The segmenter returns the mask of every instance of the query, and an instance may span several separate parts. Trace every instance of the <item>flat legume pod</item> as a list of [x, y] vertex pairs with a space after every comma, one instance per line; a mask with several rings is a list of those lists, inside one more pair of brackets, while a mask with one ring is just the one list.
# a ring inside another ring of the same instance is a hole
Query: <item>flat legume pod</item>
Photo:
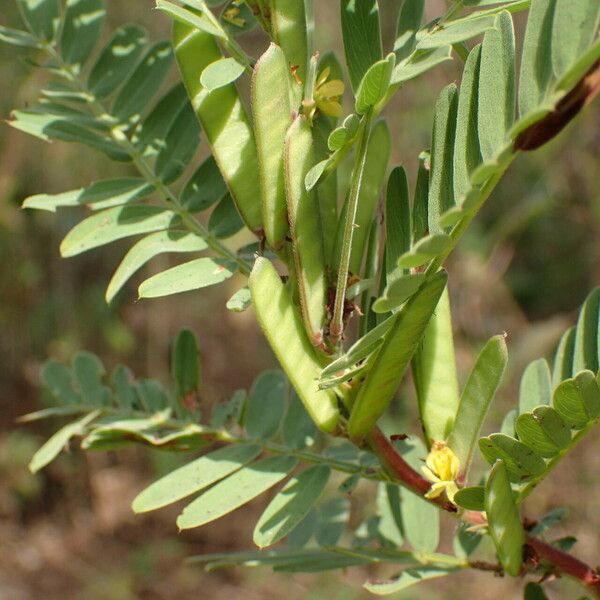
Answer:
[[335, 394], [330, 390], [319, 390], [317, 386], [318, 377], [323, 365], [306, 336], [302, 322], [292, 298], [289, 287], [283, 284], [280, 277], [271, 262], [264, 258], [258, 258], [249, 279], [249, 286], [255, 311], [260, 325], [270, 345], [312, 419], [321, 430], [332, 433], [336, 430], [340, 418]]
[[209, 92], [203, 88], [200, 82], [200, 76], [205, 67], [223, 57], [214, 37], [205, 32], [176, 21], [173, 27], [173, 43], [176, 57], [182, 77], [192, 103], [212, 150], [215, 159], [237, 207], [246, 225], [257, 234], [262, 234], [262, 223], [259, 180], [256, 175], [258, 171], [257, 151], [253, 134], [249, 119], [234, 83]]

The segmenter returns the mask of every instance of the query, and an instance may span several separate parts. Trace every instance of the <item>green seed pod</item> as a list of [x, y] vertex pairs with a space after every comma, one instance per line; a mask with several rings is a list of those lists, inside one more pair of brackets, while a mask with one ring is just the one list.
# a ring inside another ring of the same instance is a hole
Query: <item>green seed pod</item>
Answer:
[[270, 9], [273, 39], [282, 49], [287, 59], [289, 68], [296, 74], [299, 82], [292, 87], [292, 100], [294, 109], [298, 107], [302, 98], [303, 84], [306, 80], [308, 60], [308, 46], [305, 7], [304, 1], [298, 0], [270, 0]]
[[[352, 274], [359, 274], [361, 267], [371, 224], [385, 179], [385, 175], [390, 154], [391, 139], [387, 123], [383, 120], [379, 120], [373, 126], [367, 148], [367, 156], [358, 203], [352, 242], [352, 248], [349, 269]], [[336, 254], [339, 263], [343, 241], [343, 227], [345, 220], [346, 206], [338, 225], [338, 234], [336, 240]]]
[[435, 275], [420, 288], [395, 316], [396, 320], [389, 331], [374, 361], [373, 365], [361, 387], [352, 410], [348, 426], [349, 437], [358, 443], [369, 433], [389, 405], [414, 353], [419, 345], [426, 327], [438, 303], [447, 281], [447, 274], [443, 270]]
[[283, 164], [284, 144], [286, 133], [292, 121], [289, 97], [289, 70], [285, 55], [279, 46], [272, 43], [258, 61], [253, 72], [251, 98], [258, 157], [262, 204], [262, 217], [266, 239], [273, 249], [278, 250], [283, 246], [288, 229]]
[[256, 175], [258, 168], [257, 153], [254, 137], [249, 119], [234, 82], [210, 92], [204, 89], [200, 82], [200, 76], [206, 66], [222, 58], [223, 56], [213, 36], [202, 30], [193, 28], [181, 22], [175, 21], [173, 28], [173, 44], [178, 65], [187, 91], [212, 150], [215, 159], [237, 207], [246, 225], [257, 234], [262, 234], [262, 224], [259, 181]]
[[271, 262], [264, 258], [258, 258], [249, 279], [249, 286], [255, 311], [261, 327], [275, 354], [315, 424], [322, 430], [330, 433], [336, 430], [340, 417], [335, 394], [330, 390], [319, 390], [317, 384], [318, 377], [323, 365], [307, 338], [301, 318], [293, 301], [289, 286], [285, 286]]
[[298, 115], [290, 128], [286, 137], [284, 162], [285, 170], [286, 194], [294, 260], [302, 316], [310, 341], [317, 347], [323, 346], [323, 327], [325, 316], [326, 294], [326, 280], [322, 241], [322, 233], [319, 212], [316, 197], [313, 191], [307, 191], [304, 183], [306, 174], [313, 165], [313, 141], [311, 128], [306, 118]]

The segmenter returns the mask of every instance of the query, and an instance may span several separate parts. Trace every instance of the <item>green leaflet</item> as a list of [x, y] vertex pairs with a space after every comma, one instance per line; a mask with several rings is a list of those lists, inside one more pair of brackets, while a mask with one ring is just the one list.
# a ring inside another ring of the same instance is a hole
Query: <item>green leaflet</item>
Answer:
[[384, 314], [399, 307], [418, 290], [425, 280], [425, 273], [414, 273], [411, 274], [390, 278], [390, 282], [386, 286], [381, 297], [374, 302], [372, 308], [374, 312]]
[[138, 293], [140, 298], [155, 298], [195, 290], [220, 283], [231, 277], [235, 271], [235, 265], [225, 260], [203, 257], [173, 267], [155, 275], [146, 280], [139, 286]]
[[341, 0], [341, 21], [346, 62], [353, 91], [357, 91], [360, 83], [370, 66], [383, 57], [379, 17], [379, 10], [377, 0]]
[[[274, 41], [284, 52], [289, 68], [297, 67], [297, 74], [302, 82], [306, 82], [309, 54], [307, 36], [307, 27], [304, 0], [269, 0], [271, 8], [271, 19]], [[297, 109], [302, 95], [302, 85], [294, 85], [290, 90], [293, 107]]]
[[552, 28], [551, 45], [552, 63], [554, 76], [558, 79], [569, 70], [592, 42], [597, 35], [600, 18], [600, 4], [594, 0], [556, 0], [555, 10]]
[[290, 99], [289, 68], [285, 54], [278, 46], [272, 43], [257, 62], [252, 76], [252, 109], [258, 156], [259, 173], [261, 182], [262, 214], [263, 225], [267, 241], [272, 248], [278, 249], [283, 246], [288, 229], [284, 173], [284, 144], [287, 131], [292, 121]]
[[482, 511], [485, 510], [485, 490], [483, 486], [475, 486], [471, 487], [466, 487], [459, 490], [455, 495], [454, 499], [457, 504], [461, 507], [468, 510]]
[[211, 214], [208, 223], [209, 232], [218, 239], [225, 239], [234, 235], [242, 229], [244, 225], [230, 194], [228, 192], [217, 204]]
[[82, 401], [79, 394], [75, 392], [69, 369], [62, 364], [50, 358], [43, 366], [40, 377], [43, 384], [52, 394], [56, 399], [66, 404], [78, 404]]
[[111, 112], [121, 123], [133, 124], [139, 121], [151, 98], [156, 94], [167, 75], [171, 67], [173, 55], [169, 42], [159, 42], [151, 47], [146, 53], [132, 74], [122, 87], [114, 102]]
[[102, 0], [67, 0], [64, 13], [60, 43], [62, 59], [77, 71], [79, 71], [93, 51], [99, 38], [106, 14]]
[[569, 445], [571, 438], [571, 431], [554, 408], [539, 406], [531, 413], [521, 414], [516, 421], [515, 430], [521, 441], [533, 449], [541, 456], [545, 458], [553, 457]]
[[200, 252], [207, 248], [206, 242], [201, 238], [190, 232], [182, 231], [167, 230], [154, 233], [138, 241], [126, 254], [113, 275], [108, 285], [105, 296], [106, 301], [110, 303], [125, 284], [133, 275], [138, 270], [154, 257], [163, 253], [175, 253]]
[[355, 440], [361, 440], [369, 433], [389, 404], [419, 343], [446, 284], [447, 276], [445, 272], [440, 272], [432, 277], [406, 304], [395, 317], [395, 321], [375, 359], [373, 365], [359, 391], [353, 407], [348, 425], [349, 436]]
[[95, 411], [82, 418], [61, 428], [54, 434], [36, 451], [29, 464], [29, 470], [34, 474], [46, 466], [55, 459], [72, 437], [83, 434], [86, 430], [86, 426], [99, 416], [99, 411]]
[[63, 240], [60, 246], [60, 252], [63, 257], [70, 257], [117, 240], [123, 238], [169, 228], [180, 219], [174, 212], [158, 206], [152, 205], [139, 205], [135, 206], [114, 207], [92, 215], [75, 226]]
[[418, 267], [428, 262], [446, 250], [452, 243], [450, 236], [443, 233], [436, 234], [424, 237], [417, 242], [409, 251], [405, 253], [398, 259], [397, 263], [400, 268], [408, 269]]
[[144, 156], [149, 156], [154, 155], [161, 150], [166, 135], [183, 106], [189, 102], [185, 88], [183, 83], [178, 83], [169, 90], [162, 96], [149, 113], [137, 126], [132, 135], [132, 141]]
[[408, 569], [403, 571], [392, 580], [384, 581], [368, 581], [364, 584], [364, 588], [371, 593], [377, 595], [388, 595], [396, 593], [428, 580], [443, 577], [457, 571], [457, 569], [438, 567], [431, 567], [426, 566], [414, 569]]
[[110, 390], [102, 384], [102, 379], [105, 374], [105, 370], [103, 365], [99, 358], [92, 353], [83, 351], [76, 354], [72, 360], [72, 369], [73, 375], [79, 389], [83, 403], [88, 405], [97, 406], [107, 405], [110, 397]]
[[46, 106], [42, 105], [40, 107], [21, 111], [12, 111], [11, 118], [7, 123], [17, 129], [44, 140], [55, 139], [67, 142], [77, 142], [91, 147], [106, 154], [113, 160], [121, 162], [131, 162], [131, 155], [123, 150], [116, 142], [101, 131], [97, 131], [91, 128], [97, 126], [97, 121], [89, 122], [87, 116], [81, 119], [65, 118], [45, 111]]
[[190, 103], [185, 103], [180, 110], [166, 133], [162, 146], [156, 158], [154, 170], [159, 178], [167, 185], [176, 181], [188, 165], [195, 153], [200, 141], [200, 127]]
[[[429, 502], [405, 488], [398, 487], [400, 499], [400, 510], [404, 535], [408, 544], [418, 552], [434, 552], [438, 547], [440, 540], [440, 510]], [[420, 472], [428, 453], [427, 449], [421, 440], [415, 436], [407, 440], [396, 443], [403, 457], [412, 468]], [[427, 527], [422, 526], [427, 522]]]
[[456, 124], [456, 115], [458, 100], [457, 88], [455, 84], [450, 84], [444, 88], [440, 94], [436, 103], [432, 138], [431, 167], [429, 181], [428, 219], [430, 233], [434, 234], [443, 232], [439, 222], [440, 216], [455, 205], [452, 178], [453, 152]]
[[[391, 142], [389, 129], [385, 120], [379, 120], [373, 125], [368, 141], [366, 158], [359, 196], [355, 222], [355, 228], [353, 233], [349, 269], [351, 273], [356, 274], [360, 272], [369, 233], [370, 227], [385, 179], [385, 175], [390, 154]], [[339, 259], [341, 255], [345, 217], [347, 210], [347, 201], [339, 221], [336, 242], [336, 255]]]
[[31, 31], [38, 37], [46, 41], [50, 41], [54, 39], [59, 26], [60, 17], [59, 6], [57, 0], [18, 0], [17, 3], [23, 20]]
[[525, 542], [525, 535], [518, 511], [513, 496], [505, 463], [501, 459], [493, 467], [485, 487], [485, 508], [489, 525], [490, 534], [494, 542], [499, 559], [507, 574], [515, 577], [520, 573], [523, 557], [523, 546]]
[[552, 387], [556, 388], [559, 383], [564, 380], [570, 378], [573, 374], [573, 357], [575, 341], [575, 327], [571, 327], [562, 336], [557, 348], [553, 363], [552, 382]]
[[502, 460], [512, 481], [518, 482], [531, 477], [540, 475], [546, 470], [546, 465], [544, 461], [533, 449], [512, 437], [500, 433], [496, 433], [484, 438], [479, 439], [479, 446], [483, 455], [489, 463], [493, 465], [496, 460]]
[[253, 134], [249, 120], [234, 83], [210, 92], [204, 89], [200, 82], [200, 75], [206, 66], [222, 57], [215, 40], [210, 34], [176, 21], [173, 27], [173, 43], [179, 68], [190, 98], [212, 150], [214, 157], [242, 217], [247, 226], [254, 232], [259, 232], [262, 227], [259, 179], [255, 176], [258, 170], [256, 147]]
[[141, 178], [128, 177], [116, 179], [102, 180], [92, 183], [87, 187], [52, 195], [44, 194], [39, 194], [29, 197], [23, 201], [22, 208], [28, 208], [56, 212], [56, 208], [78, 206], [86, 204], [94, 210], [130, 203], [148, 196], [154, 191], [153, 187]]
[[533, 411], [536, 406], [543, 405], [550, 405], [552, 397], [552, 387], [550, 370], [546, 359], [539, 359], [530, 363], [526, 368], [521, 379], [519, 393], [519, 413], [521, 414]]
[[574, 377], [561, 382], [554, 391], [553, 400], [553, 406], [566, 423], [574, 429], [582, 429], [592, 420], [600, 417], [600, 389], [592, 371], [582, 371]]
[[139, 493], [133, 501], [132, 508], [135, 513], [142, 513], [158, 509], [178, 501], [192, 494], [197, 493], [228, 476], [256, 458], [262, 452], [259, 445], [249, 445], [233, 444], [219, 449], [194, 460], [159, 479]]
[[573, 352], [572, 372], [575, 374], [585, 369], [588, 369], [595, 373], [599, 370], [599, 348], [598, 339], [600, 327], [600, 288], [596, 288], [587, 297], [580, 311], [575, 332], [575, 338]]
[[281, 436], [283, 444], [291, 448], [300, 449], [312, 445], [315, 440], [317, 431], [314, 423], [307, 412], [296, 392], [292, 391], [290, 395], [286, 413], [281, 426]]
[[453, 428], [448, 438], [448, 444], [460, 461], [461, 474], [465, 476], [468, 472], [471, 463], [476, 441], [484, 419], [490, 404], [500, 384], [508, 358], [505, 340], [503, 336], [495, 336], [489, 340], [480, 353], [464, 387], [461, 397]]
[[524, 589], [524, 600], [548, 600], [548, 598], [541, 586], [533, 582], [528, 582]]
[[13, 45], [34, 48], [40, 47], [40, 43], [37, 38], [25, 31], [18, 30], [2, 26], [0, 26], [0, 41]]
[[478, 123], [479, 143], [483, 161], [493, 160], [505, 146], [507, 135], [515, 120], [515, 44], [512, 18], [508, 12], [503, 11], [496, 17], [493, 28], [485, 34], [481, 51], [478, 97]]
[[457, 123], [455, 137], [453, 159], [453, 176], [454, 196], [457, 204], [461, 205], [466, 195], [471, 190], [470, 176], [477, 166], [482, 162], [477, 124], [478, 124], [478, 98], [481, 52], [481, 45], [476, 45], [469, 54], [465, 64], [461, 84], [457, 110]]
[[412, 207], [412, 243], [415, 243], [425, 236], [428, 230], [428, 199], [429, 179], [430, 157], [429, 152], [421, 152], [419, 156], [419, 165]]
[[244, 65], [240, 64], [236, 59], [229, 57], [225, 58], [221, 58], [207, 65], [202, 72], [200, 80], [203, 87], [209, 92], [227, 85], [236, 81], [243, 73], [245, 69]]
[[523, 118], [536, 109], [543, 103], [552, 79], [552, 67], [551, 48], [552, 26], [556, 0], [532, 0], [528, 17], [522, 53], [519, 81], [518, 102], [520, 118]]
[[180, 201], [183, 206], [191, 212], [200, 212], [209, 208], [223, 198], [227, 193], [227, 187], [225, 183], [213, 156], [209, 156], [198, 168], [186, 184], [180, 196]]
[[191, 405], [194, 405], [195, 398], [200, 386], [200, 365], [197, 341], [193, 332], [187, 329], [184, 329], [179, 332], [174, 341], [171, 356], [171, 373], [175, 386], [175, 391], [177, 399], [186, 407], [190, 404], [187, 400], [191, 400]]
[[395, 64], [395, 57], [394, 53], [389, 53], [386, 58], [375, 63], [369, 67], [361, 81], [356, 94], [355, 110], [360, 115], [364, 114], [370, 109], [374, 109], [386, 98], [390, 85], [392, 74]]
[[395, 86], [414, 78], [444, 62], [452, 59], [451, 53], [453, 48], [449, 45], [447, 45], [431, 50], [418, 50], [397, 64], [392, 75], [391, 85]]
[[421, 347], [416, 351], [412, 364], [421, 421], [428, 445], [432, 440], [441, 441], [446, 439], [452, 429], [459, 405], [459, 398], [449, 296], [445, 289], [425, 331]]
[[321, 366], [307, 337], [301, 320], [293, 303], [289, 288], [284, 286], [275, 269], [268, 259], [260, 258], [256, 261], [249, 280], [249, 285], [254, 307], [261, 327], [274, 352], [308, 412], [317, 426], [324, 431], [332, 432], [336, 429], [339, 417], [336, 398], [332, 392], [318, 390], [317, 381]]
[[146, 30], [134, 24], [128, 24], [117, 29], [93, 66], [87, 80], [88, 89], [98, 98], [103, 98], [109, 95], [127, 80], [133, 71], [148, 42], [148, 36]]
[[322, 235], [319, 212], [314, 192], [306, 190], [304, 183], [306, 174], [313, 164], [313, 140], [310, 125], [304, 116], [298, 116], [290, 128], [285, 139], [284, 163], [287, 204], [295, 268], [297, 278], [302, 316], [309, 339], [314, 346], [323, 345], [323, 325], [325, 317], [326, 289], [327, 287], [322, 242]]
[[212, 487], [191, 503], [187, 505], [177, 519], [177, 525], [182, 530], [201, 526], [217, 519], [229, 513], [265, 492], [288, 475], [296, 466], [298, 462], [296, 458], [288, 456], [273, 456], [258, 461], [234, 473]]
[[379, 521], [377, 525], [377, 529], [379, 536], [398, 547], [402, 546], [403, 542], [403, 528], [402, 517], [400, 509], [400, 499], [399, 486], [380, 482], [378, 485], [377, 500], [377, 513], [379, 517]]
[[244, 426], [249, 437], [254, 438], [268, 439], [276, 435], [285, 412], [289, 392], [287, 379], [281, 370], [267, 370], [260, 374], [253, 383], [245, 409]]
[[480, 35], [490, 29], [494, 26], [494, 14], [478, 14], [474, 13], [464, 18], [449, 22], [440, 28], [435, 29], [430, 33], [422, 36], [417, 45], [417, 49], [433, 49], [448, 44], [456, 44]]
[[363, 555], [349, 555], [342, 553], [342, 549], [335, 548], [331, 550], [286, 548], [275, 550], [248, 551], [233, 553], [229, 552], [225, 553], [198, 555], [190, 558], [189, 562], [207, 562], [206, 570], [210, 572], [216, 569], [240, 565], [251, 566], [269, 565], [276, 571], [293, 572], [316, 572], [337, 569], [341, 569], [351, 566], [374, 562], [371, 557]]
[[385, 242], [386, 262], [385, 268], [388, 275], [396, 268], [398, 259], [403, 253], [409, 251], [412, 242], [411, 233], [411, 217], [409, 193], [406, 173], [403, 167], [395, 167], [389, 176], [386, 193], [385, 216], [385, 224], [386, 238]]
[[244, 286], [234, 293], [226, 303], [226, 308], [233, 312], [240, 313], [245, 311], [251, 304], [251, 299], [249, 290], [247, 286]]
[[394, 50], [397, 62], [409, 56], [413, 51], [416, 45], [416, 34], [420, 27], [423, 18], [424, 10], [424, 0], [414, 0], [410, 2], [403, 2], [399, 12], [396, 33], [396, 38], [394, 42]]
[[258, 547], [263, 548], [274, 544], [283, 538], [299, 524], [322, 494], [330, 476], [330, 469], [322, 465], [316, 465], [306, 470], [297, 476], [292, 478], [273, 499], [261, 516], [254, 529], [254, 542]]

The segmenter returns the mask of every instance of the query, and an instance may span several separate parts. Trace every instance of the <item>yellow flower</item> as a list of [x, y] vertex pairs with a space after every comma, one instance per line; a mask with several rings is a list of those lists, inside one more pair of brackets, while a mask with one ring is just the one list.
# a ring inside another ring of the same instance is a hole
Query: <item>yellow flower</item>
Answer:
[[454, 495], [458, 492], [458, 487], [455, 481], [459, 474], [460, 466], [459, 460], [450, 448], [443, 442], [434, 441], [430, 452], [426, 460], [426, 466], [421, 467], [424, 474], [433, 484], [425, 496], [427, 498], [435, 498], [441, 495], [445, 491], [448, 499], [453, 503]]
[[343, 95], [345, 87], [343, 81], [339, 80], [327, 80], [330, 74], [330, 68], [326, 67], [318, 76], [315, 86], [314, 99], [316, 107], [325, 115], [333, 117], [339, 117], [342, 112], [342, 107], [339, 99]]

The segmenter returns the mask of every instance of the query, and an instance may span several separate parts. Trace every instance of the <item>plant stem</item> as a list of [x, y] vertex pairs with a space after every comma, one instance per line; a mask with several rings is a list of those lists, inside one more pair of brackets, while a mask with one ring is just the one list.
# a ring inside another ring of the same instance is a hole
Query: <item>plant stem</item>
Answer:
[[457, 512], [456, 506], [452, 503], [444, 499], [440, 496], [430, 499], [424, 497], [431, 487], [431, 483], [409, 465], [398, 452], [389, 440], [378, 427], [375, 427], [367, 437], [367, 442], [371, 449], [377, 456], [384, 467], [396, 482], [400, 483], [411, 491], [436, 505], [446, 511], [453, 513]]
[[344, 325], [343, 326], [344, 307], [352, 245], [352, 241], [358, 204], [366, 161], [368, 143], [370, 135], [372, 112], [371, 108], [365, 115], [361, 125], [360, 140], [355, 159], [344, 227], [340, 262], [338, 273], [333, 315], [330, 326], [330, 338], [334, 346], [338, 345], [342, 337]]
[[527, 536], [526, 540], [526, 544], [535, 551], [536, 555], [541, 559], [547, 561], [563, 573], [578, 580], [598, 597], [600, 597], [600, 576], [597, 571], [578, 559], [554, 546], [538, 539], [532, 536]]

